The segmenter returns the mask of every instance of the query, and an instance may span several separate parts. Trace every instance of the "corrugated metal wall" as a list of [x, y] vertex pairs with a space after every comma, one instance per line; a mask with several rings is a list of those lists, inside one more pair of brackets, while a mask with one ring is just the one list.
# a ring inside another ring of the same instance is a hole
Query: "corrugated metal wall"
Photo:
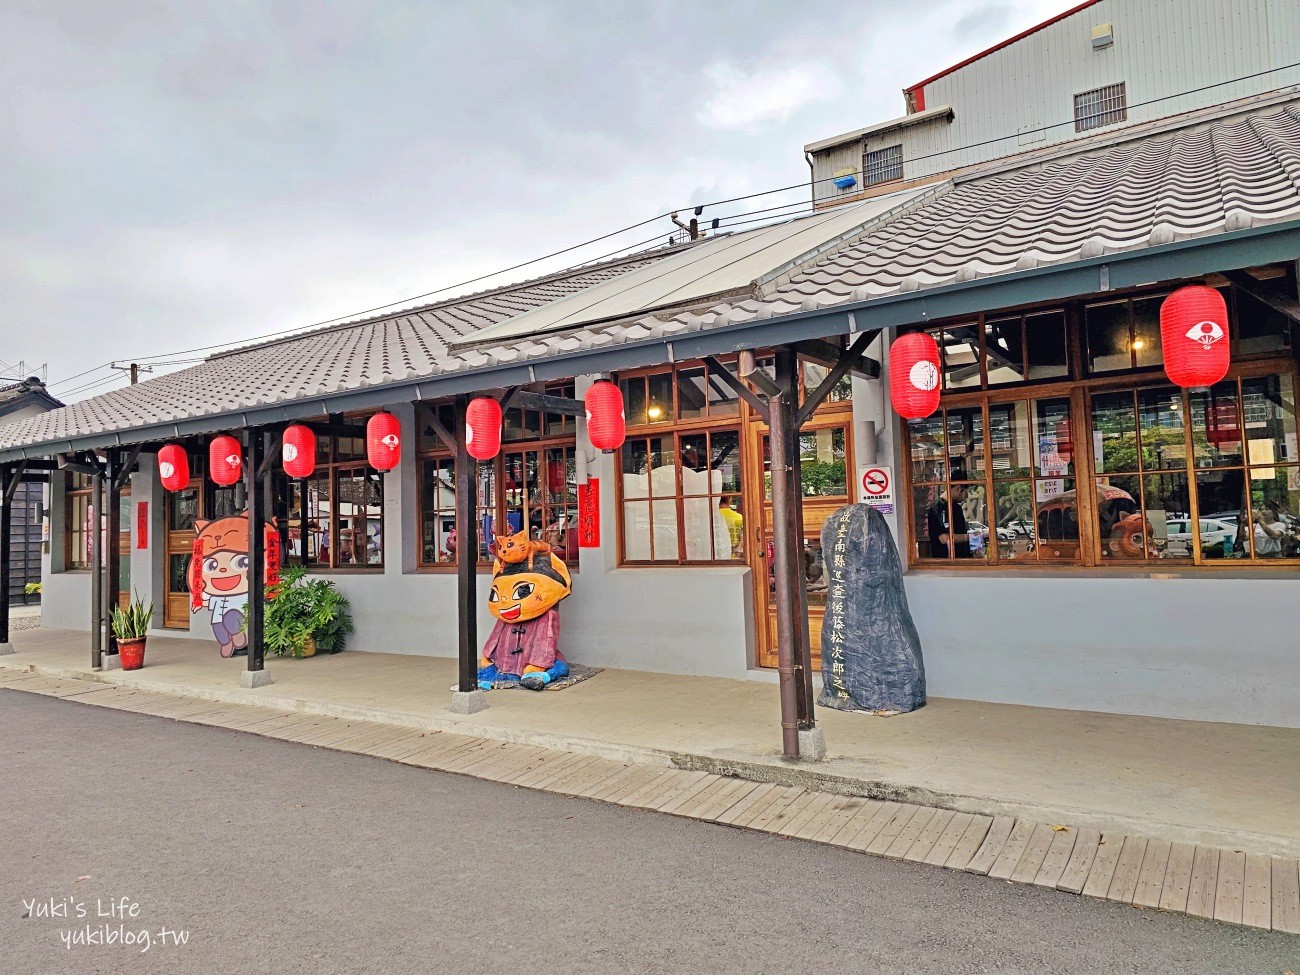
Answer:
[[[1300, 62], [1300, 3], [1295, 0], [1105, 0], [925, 86], [926, 107], [953, 106], [954, 121], [923, 124], [867, 141], [866, 150], [903, 144], [905, 179], [922, 178], [1032, 148], [1077, 138], [1073, 123], [1073, 95], [1119, 82], [1127, 84], [1128, 126], [1299, 83], [1300, 68], [1278, 69]], [[862, 145], [835, 148], [814, 161], [819, 181], [844, 165], [861, 166]], [[1108, 48], [1092, 50], [1091, 28], [1106, 22], [1114, 25], [1114, 43]], [[819, 184], [818, 200], [838, 195], [832, 184]], [[1263, 72], [1272, 72], [1226, 85], [1221, 82]]]

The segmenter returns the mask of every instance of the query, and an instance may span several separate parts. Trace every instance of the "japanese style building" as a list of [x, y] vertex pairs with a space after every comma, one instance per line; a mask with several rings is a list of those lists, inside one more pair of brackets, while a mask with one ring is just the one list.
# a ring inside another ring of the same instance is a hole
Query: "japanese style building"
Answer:
[[[186, 577], [196, 521], [243, 509], [277, 519], [286, 559], [334, 579], [350, 600], [357, 627], [350, 650], [462, 657], [462, 689], [488, 613], [474, 574], [487, 573], [493, 536], [525, 528], [553, 545], [574, 570], [574, 596], [563, 605], [565, 655], [590, 666], [782, 681], [787, 755], [816, 721], [811, 702], [827, 583], [819, 527], [844, 503], [870, 501], [886, 515], [905, 560], [907, 594], [922, 637], [932, 695], [1050, 707], [1300, 727], [1300, 466], [1296, 414], [1300, 176], [1300, 7], [1277, 0], [1169, 5], [1096, 0], [907, 90], [905, 116], [808, 146], [815, 208], [810, 215], [742, 232], [722, 233], [478, 294], [223, 352], [194, 367], [0, 427], [0, 459], [8, 491], [27, 480], [47, 481], [52, 532], [45, 570], [44, 625], [87, 630], [96, 661], [109, 645], [93, 621], [132, 588], [155, 599], [159, 631], [211, 640], [202, 617], [191, 617]], [[1163, 372], [1159, 305], [1186, 283], [1218, 288], [1228, 303], [1232, 365], [1226, 378], [1204, 392], [1175, 387]], [[887, 350], [899, 333], [929, 331], [942, 349], [940, 410], [910, 425], [890, 409]], [[578, 401], [604, 375], [623, 389], [628, 440], [613, 454], [590, 447]], [[495, 395], [505, 406], [502, 452], [481, 465], [464, 452], [464, 405], [471, 395]], [[363, 426], [380, 409], [401, 421], [401, 462], [386, 474], [367, 466]], [[279, 465], [278, 439], [290, 422], [315, 427], [320, 448], [312, 477], [293, 481]], [[205, 473], [208, 441], [224, 432], [244, 441], [245, 481], [219, 489]], [[194, 479], [181, 491], [162, 491], [154, 454], [168, 442], [186, 447]], [[1171, 68], [1190, 49], [1215, 52], [1192, 73]], [[968, 527], [965, 547], [935, 542], [959, 517]], [[90, 510], [107, 512], [105, 533], [90, 531]]]

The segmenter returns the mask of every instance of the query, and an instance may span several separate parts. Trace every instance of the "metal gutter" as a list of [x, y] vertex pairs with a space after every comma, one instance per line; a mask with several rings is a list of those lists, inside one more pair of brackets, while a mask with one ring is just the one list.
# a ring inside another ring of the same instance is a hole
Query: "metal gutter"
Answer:
[[39, 458], [56, 454], [216, 432], [230, 428], [232, 415], [245, 425], [263, 425], [499, 388], [697, 358], [865, 330], [903, 326], [968, 314], [1069, 298], [1295, 259], [1300, 255], [1300, 219], [1044, 267], [835, 305], [829, 308], [753, 320], [736, 324], [499, 365], [493, 365], [313, 398], [50, 442], [0, 449], [0, 462]]

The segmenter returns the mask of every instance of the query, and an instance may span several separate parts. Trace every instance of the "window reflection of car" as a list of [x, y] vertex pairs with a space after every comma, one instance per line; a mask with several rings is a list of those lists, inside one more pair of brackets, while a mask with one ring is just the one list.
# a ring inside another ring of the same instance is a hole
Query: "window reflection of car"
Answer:
[[[1199, 527], [1202, 550], [1213, 548], [1221, 548], [1234, 544], [1238, 529], [1235, 521], [1207, 517], [1199, 519]], [[1180, 518], [1168, 520], [1166, 524], [1168, 544], [1166, 550], [1166, 555], [1184, 557], [1190, 555], [1193, 543], [1190, 519]]]

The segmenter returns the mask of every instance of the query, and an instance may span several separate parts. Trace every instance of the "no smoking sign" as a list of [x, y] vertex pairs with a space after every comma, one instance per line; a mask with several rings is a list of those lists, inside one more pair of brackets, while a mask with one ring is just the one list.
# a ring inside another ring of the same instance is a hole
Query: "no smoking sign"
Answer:
[[875, 465], [859, 469], [859, 477], [858, 482], [861, 494], [860, 500], [884, 513], [894, 513], [893, 475], [891, 466]]

